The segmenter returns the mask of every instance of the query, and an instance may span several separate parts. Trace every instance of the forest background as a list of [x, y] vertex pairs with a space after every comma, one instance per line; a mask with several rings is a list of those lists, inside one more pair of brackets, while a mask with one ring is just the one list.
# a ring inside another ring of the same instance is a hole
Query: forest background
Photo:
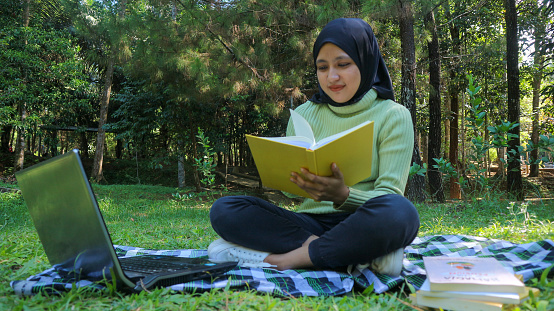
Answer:
[[[288, 108], [296, 108], [318, 90], [311, 50], [317, 34], [328, 21], [340, 17], [357, 17], [366, 20], [373, 28], [393, 81], [397, 101], [411, 110], [416, 136], [412, 168], [406, 194], [413, 201], [457, 199], [487, 195], [496, 187], [503, 187], [515, 200], [524, 198], [522, 177], [547, 174], [554, 159], [554, 25], [554, 0], [468, 0], [300, 1], [262, 0], [200, 1], [178, 0], [0, 0], [0, 176], [7, 179], [17, 170], [76, 147], [80, 149], [91, 177], [99, 182], [112, 183], [125, 182], [150, 183], [181, 187], [194, 186], [196, 190], [217, 187], [230, 172], [256, 173], [244, 135], [279, 136], [284, 134], [288, 118]], [[145, 180], [146, 170], [162, 172], [157, 179]], [[127, 163], [120, 167], [104, 163]]]

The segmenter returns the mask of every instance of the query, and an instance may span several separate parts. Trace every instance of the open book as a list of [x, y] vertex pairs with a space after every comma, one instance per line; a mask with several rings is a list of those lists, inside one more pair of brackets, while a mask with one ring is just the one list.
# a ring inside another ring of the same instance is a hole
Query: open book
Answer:
[[350, 129], [323, 139], [316, 142], [311, 128], [308, 122], [295, 111], [291, 110], [291, 117], [295, 130], [296, 136], [282, 137], [261, 137], [246, 135], [248, 143], [262, 182], [264, 186], [302, 196], [309, 197], [309, 195], [290, 180], [290, 172], [299, 172], [302, 166], [318, 176], [332, 176], [331, 163], [336, 163], [343, 174], [346, 186], [351, 186], [371, 176], [371, 169], [373, 138], [373, 121], [367, 121]]

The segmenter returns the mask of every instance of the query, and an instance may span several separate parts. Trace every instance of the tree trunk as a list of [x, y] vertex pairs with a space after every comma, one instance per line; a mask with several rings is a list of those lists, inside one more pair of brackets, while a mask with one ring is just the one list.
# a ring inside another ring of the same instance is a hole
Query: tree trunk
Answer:
[[81, 155], [82, 157], [87, 158], [89, 157], [88, 146], [88, 140], [87, 133], [88, 132], [84, 131], [80, 133], [81, 139], [81, 145], [80, 149]]
[[422, 162], [425, 163], [429, 164], [429, 157], [428, 159], [429, 153], [428, 149], [429, 147], [429, 136], [427, 135], [421, 136], [421, 132], [420, 135], [420, 144], [421, 148]]
[[[178, 187], [180, 188], [184, 188], [186, 185], [186, 179], [185, 165], [185, 160], [184, 151], [180, 151], [182, 152], [178, 157]], [[181, 145], [180, 143], [180, 148], [182, 148]]]
[[117, 159], [121, 159], [123, 155], [123, 143], [122, 139], [117, 139], [116, 144], [116, 152], [115, 150], [116, 157]]
[[440, 158], [442, 137], [441, 132], [441, 102], [440, 91], [441, 67], [438, 36], [435, 22], [434, 13], [430, 10], [425, 19], [427, 29], [431, 32], [432, 38], [428, 43], [429, 63], [429, 118], [429, 132], [428, 157], [428, 177], [431, 194], [437, 202], [445, 202], [445, 198], [442, 183], [442, 174], [434, 167], [437, 163], [434, 159]]
[[58, 140], [59, 142], [57, 135], [58, 137], [58, 131], [56, 130], [52, 130], [50, 136], [51, 136], [49, 146], [49, 152], [50, 152], [52, 157], [57, 156], [58, 154]]
[[[19, 103], [18, 110], [21, 124], [17, 130], [17, 141], [15, 147], [14, 170], [17, 171], [24, 167], [25, 141], [25, 130], [27, 114], [27, 108], [26, 103], [23, 101]], [[22, 18], [24, 27], [28, 27], [30, 20], [30, 12], [31, 0], [23, 0], [23, 14]], [[25, 73], [22, 83], [25, 84], [27, 83], [27, 73]], [[25, 35], [24, 38], [24, 45], [27, 45], [29, 43]]]
[[[106, 137], [104, 126], [107, 122], [108, 110], [113, 79], [114, 68], [117, 55], [117, 51], [118, 47], [121, 42], [107, 42], [109, 47], [107, 51], [109, 55], [105, 77], [104, 87], [100, 104], [100, 113], [97, 137], [95, 156], [93, 166], [92, 178], [98, 182], [103, 179], [102, 169], [103, 165], [103, 158], [106, 145], [105, 143]], [[127, 0], [120, 0], [117, 19], [123, 19], [125, 16], [126, 6]]]
[[451, 116], [450, 111], [451, 111], [450, 104], [450, 99], [448, 96], [444, 99], [446, 100], [445, 104], [445, 108], [447, 115], [444, 121], [444, 142], [443, 147], [444, 145], [443, 156], [441, 156], [445, 159], [449, 159], [450, 135], [450, 127], [451, 119], [450, 121]]
[[23, 3], [24, 7], [23, 8], [23, 25], [24, 27], [28, 27], [29, 26], [30, 18], [30, 12], [31, 0], [24, 0]]
[[42, 134], [40, 134], [39, 137], [38, 148], [37, 146], [38, 151], [38, 155], [39, 157], [43, 155], [42, 140]]
[[115, 60], [113, 54], [108, 62], [108, 66], [105, 75], [105, 79], [103, 92], [100, 104], [100, 115], [99, 120], [95, 155], [93, 167], [92, 178], [98, 182], [103, 179], [102, 171], [104, 150], [105, 144], [105, 134], [104, 125], [106, 124], [107, 120], [108, 109], [111, 91], [113, 77], [114, 67]]
[[[417, 137], [416, 120], [415, 84], [416, 78], [415, 46], [414, 37], [414, 18], [411, 0], [398, 0], [400, 30], [401, 36], [402, 62], [402, 75], [401, 98], [400, 102], [410, 111], [414, 127], [414, 149], [412, 158], [412, 162], [421, 166], [422, 164], [419, 148], [416, 138]], [[414, 202], [423, 202], [425, 198], [425, 177], [416, 174], [409, 178], [405, 192], [407, 198]]]
[[[532, 85], [533, 91], [532, 108], [533, 113], [532, 120], [532, 132], [531, 139], [534, 146], [538, 145], [540, 130], [539, 125], [540, 109], [540, 91], [542, 82], [544, 57], [541, 53], [541, 47], [544, 36], [545, 28], [545, 24], [542, 18], [539, 17], [535, 24], [534, 35], [534, 48], [535, 52], [534, 59], [534, 68]], [[530, 156], [530, 168], [529, 177], [538, 177], [539, 173], [539, 165], [538, 161], [539, 155], [539, 151], [536, 147], [532, 149]]]
[[1, 130], [1, 136], [0, 151], [6, 153], [10, 151], [10, 140], [12, 128], [11, 124], [6, 126], [3, 126]]
[[25, 128], [27, 114], [26, 105], [23, 101], [19, 106], [19, 110], [20, 120], [21, 124], [17, 131], [17, 136], [15, 152], [14, 167], [15, 171], [18, 171], [24, 168], [24, 162], [25, 146], [26, 146], [25, 139]]
[[508, 132], [515, 136], [508, 143], [508, 162], [507, 185], [508, 191], [518, 200], [523, 200], [524, 197], [523, 192], [519, 149], [520, 141], [520, 94], [519, 79], [518, 56], [518, 30], [516, 5], [515, 0], [504, 0], [505, 10], [506, 34], [507, 54], [506, 52], [507, 62], [507, 75], [508, 97], [508, 121], [519, 124]]
[[[458, 163], [459, 137], [459, 104], [460, 80], [458, 72], [459, 72], [459, 59], [454, 59], [450, 65], [450, 83], [448, 88], [450, 104], [450, 126], [449, 131], [450, 135], [449, 140], [449, 161], [454, 168], [459, 172]], [[460, 56], [461, 52], [460, 32], [458, 27], [454, 23], [450, 23], [450, 33], [452, 41], [452, 49], [453, 55]], [[449, 194], [451, 199], [461, 199], [461, 187], [456, 178], [451, 177], [449, 181]], [[451, 20], [450, 8], [450, 4], [446, 2], [445, 6], [447, 18]]]
[[189, 124], [188, 122], [190, 136], [190, 140], [189, 140], [192, 144], [192, 150], [193, 172], [193, 176], [195, 187], [197, 192], [200, 192], [202, 189], [202, 185], [200, 179], [199, 170], [196, 166], [195, 163], [196, 165], [195, 159], [199, 159], [198, 148], [197, 136], [198, 134], [198, 129], [197, 125], [193, 122], [192, 118], [189, 118]]

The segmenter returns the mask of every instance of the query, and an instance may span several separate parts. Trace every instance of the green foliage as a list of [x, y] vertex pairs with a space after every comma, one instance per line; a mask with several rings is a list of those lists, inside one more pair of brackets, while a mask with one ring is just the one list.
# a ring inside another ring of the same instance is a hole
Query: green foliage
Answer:
[[517, 135], [509, 133], [512, 129], [518, 126], [518, 124], [513, 122], [505, 121], [500, 121], [496, 126], [492, 126], [486, 127], [493, 136], [491, 144], [492, 147], [499, 148], [506, 147], [511, 140], [517, 138]]
[[470, 116], [466, 117], [466, 120], [470, 122], [468, 127], [474, 130], [474, 132], [479, 132], [485, 121], [486, 111], [481, 105], [482, 101], [482, 98], [477, 96], [482, 87], [474, 85], [474, 79], [472, 75], [468, 75], [466, 76], [469, 81], [467, 92], [470, 97]]
[[210, 144], [209, 138], [205, 136], [203, 130], [199, 128], [197, 136], [198, 143], [201, 147], [199, 157], [194, 159], [195, 163], [195, 166], [202, 177], [200, 181], [205, 186], [209, 188], [213, 186], [215, 182], [215, 175], [214, 170], [216, 166], [215, 159], [216, 154]]
[[[70, 111], [74, 111], [88, 105], [88, 98], [81, 97], [88, 87], [87, 79], [83, 74], [83, 65], [77, 58], [78, 48], [74, 45], [68, 32], [53, 29], [6, 27], [0, 34], [0, 45], [4, 46], [0, 55], [0, 91], [0, 110], [3, 117], [0, 122], [0, 126], [9, 124], [28, 127], [35, 125], [50, 124], [55, 121], [59, 123], [69, 123], [68, 116]], [[27, 124], [19, 124], [17, 118], [14, 107], [21, 103], [25, 103], [29, 114]]]
[[[471, 174], [478, 187], [477, 197], [483, 196], [487, 197], [491, 194], [492, 186], [490, 182], [490, 178], [486, 174], [487, 170], [483, 165], [486, 156], [491, 148], [503, 148], [508, 146], [509, 140], [514, 138], [507, 133], [507, 131], [517, 125], [506, 122], [502, 122], [495, 126], [489, 126], [488, 129], [493, 135], [493, 140], [489, 142], [485, 135], [484, 129], [487, 113], [486, 109], [482, 105], [483, 100], [478, 94], [482, 87], [477, 86], [472, 75], [467, 75], [468, 81], [468, 85], [467, 92], [469, 96], [470, 110], [468, 117], [465, 118], [469, 122], [468, 126], [472, 131], [473, 137], [471, 138], [470, 151], [468, 155], [469, 161], [466, 174]], [[434, 160], [438, 163], [434, 167], [448, 176], [457, 180], [464, 192], [468, 193], [468, 180], [463, 178], [463, 175], [456, 171], [452, 165], [442, 158]]]
[[456, 181], [461, 187], [461, 192], [465, 192], [468, 186], [468, 180], [456, 170], [456, 169], [447, 159], [439, 158], [434, 158], [436, 164], [432, 166], [437, 169], [442, 173], [451, 178], [454, 178]]
[[[9, 130], [13, 129], [24, 135], [32, 142], [38, 140], [45, 144], [55, 145], [56, 140], [49, 136], [47, 127], [80, 126], [85, 129], [93, 119], [90, 114], [95, 110], [91, 105], [94, 98], [89, 91], [95, 87], [90, 81], [89, 73], [79, 58], [80, 49], [67, 27], [68, 21], [57, 1], [31, 1], [29, 27], [23, 27], [23, 1], [0, 1], [1, 10], [0, 15], [0, 44], [0, 129], [3, 133], [2, 149], [7, 150]], [[21, 112], [25, 112], [24, 118]]]
[[422, 167], [418, 164], [414, 162], [410, 168], [409, 175], [409, 177], [416, 175], [422, 176], [426, 176], [425, 175], [427, 171], [427, 163], [423, 163]]
[[543, 156], [539, 158], [532, 162], [532, 159], [527, 160], [526, 164], [543, 164], [547, 162], [552, 162], [554, 159], [554, 135], [551, 134], [550, 136], [544, 135], [540, 135], [539, 140], [537, 144], [533, 144], [531, 140], [528, 141], [526, 151], [530, 152], [530, 151], [534, 149], [538, 149], [540, 154]]
[[[488, 198], [492, 192], [493, 186], [491, 182], [491, 178], [487, 176], [487, 171], [483, 164], [489, 151], [493, 148], [499, 149], [508, 147], [511, 140], [517, 138], [517, 136], [509, 132], [519, 124], [501, 120], [495, 125], [486, 127], [491, 138], [485, 136], [485, 131], [487, 111], [482, 105], [483, 100], [478, 94], [481, 89], [479, 86], [475, 85], [475, 81], [472, 75], [467, 75], [468, 81], [468, 85], [467, 92], [469, 96], [470, 111], [466, 119], [468, 122], [468, 127], [472, 132], [471, 142], [468, 155], [469, 161], [465, 174], [472, 176], [477, 186], [474, 196]], [[457, 180], [465, 194], [470, 194], [469, 189], [470, 185], [468, 180], [463, 177], [447, 160], [441, 158], [439, 159], [433, 159], [438, 163], [433, 166], [446, 175]], [[539, 143], [535, 146], [531, 141], [527, 145], [527, 149], [519, 145], [520, 152], [526, 151], [530, 152], [534, 147], [552, 153], [554, 140], [542, 134]], [[502, 158], [497, 159], [505, 164], [515, 155], [507, 153], [508, 161]], [[546, 160], [546, 157], [538, 160]]]
[[[545, 122], [541, 124], [541, 128], [547, 133], [554, 133], [554, 122], [554, 102], [549, 103], [551, 104], [545, 106], [543, 110], [544, 110], [544, 115], [546, 120], [551, 121], [549, 122]], [[550, 98], [554, 98], [554, 86], [549, 90], [552, 94], [548, 95]], [[554, 76], [554, 70], [553, 68], [553, 72], [552, 76]]]
[[[79, 126], [79, 131], [97, 126], [100, 90], [107, 61], [113, 57], [117, 63], [112, 92], [107, 129], [117, 132], [117, 138], [124, 140], [124, 157], [146, 158], [156, 167], [165, 167], [183, 155], [189, 168], [195, 165], [196, 128], [202, 127], [213, 148], [228, 165], [253, 166], [244, 138], [245, 133], [277, 137], [285, 132], [288, 117], [287, 108], [301, 105], [317, 88], [311, 52], [312, 44], [320, 29], [330, 20], [337, 17], [359, 17], [368, 21], [374, 29], [399, 99], [402, 61], [398, 17], [398, 3], [394, 1], [258, 1], [243, 0], [228, 2], [169, 1], [32, 0], [30, 28], [22, 29], [22, 1], [0, 0], [0, 132], [6, 126], [36, 130], [35, 134], [48, 144], [66, 143], [62, 138], [45, 137], [40, 125]], [[416, 57], [418, 62], [426, 61], [425, 43], [428, 36], [421, 20], [431, 8], [435, 12], [443, 55], [443, 79], [445, 83], [456, 82], [465, 85], [461, 68], [482, 82], [482, 86], [468, 86], [468, 93], [474, 97], [468, 124], [472, 132], [472, 171], [482, 175], [481, 157], [492, 148], [501, 148], [511, 137], [505, 129], [517, 125], [500, 122], [494, 127], [484, 128], [486, 120], [504, 120], [506, 111], [505, 68], [505, 49], [502, 6], [495, 2], [472, 3], [455, 1], [437, 3], [411, 2], [414, 8]], [[552, 1], [540, 2], [540, 15], [529, 9], [534, 3], [524, 0], [520, 5], [522, 31], [527, 34], [538, 21], [549, 21], [552, 16]], [[551, 23], [546, 23], [544, 69], [548, 76], [551, 70]], [[417, 129], [423, 134], [426, 130], [425, 94], [418, 97]], [[417, 72], [417, 89], [426, 89], [428, 74], [422, 65]], [[541, 161], [553, 158], [551, 149], [545, 146], [541, 137], [541, 146], [525, 145], [529, 148], [541, 148]], [[25, 124], [21, 124], [17, 106], [24, 102], [30, 113]], [[544, 78], [543, 100], [552, 94], [552, 79]], [[541, 110], [546, 117], [553, 117], [552, 102], [546, 99]], [[547, 140], [553, 129], [549, 118], [541, 126]], [[457, 27], [462, 35], [456, 39], [449, 30]], [[422, 175], [422, 167], [413, 167], [411, 174]], [[522, 50], [533, 43], [525, 35]], [[465, 51], [453, 51], [459, 42]], [[478, 184], [485, 184], [487, 179], [479, 179]], [[125, 172], [125, 180], [134, 175]], [[522, 89], [529, 82], [522, 79]], [[493, 138], [483, 136], [487, 130]], [[76, 142], [69, 137], [69, 145]]]
[[118, 133], [117, 138], [123, 140], [128, 144], [132, 144], [134, 150], [142, 155], [159, 154], [166, 150], [161, 150], [160, 142], [157, 142], [155, 138], [159, 138], [160, 129], [167, 127], [163, 110], [165, 99], [163, 95], [164, 88], [163, 84], [149, 85], [144, 81], [129, 81], [123, 84], [123, 88], [113, 96], [113, 104], [117, 107], [112, 114], [112, 122], [106, 125], [106, 129]]

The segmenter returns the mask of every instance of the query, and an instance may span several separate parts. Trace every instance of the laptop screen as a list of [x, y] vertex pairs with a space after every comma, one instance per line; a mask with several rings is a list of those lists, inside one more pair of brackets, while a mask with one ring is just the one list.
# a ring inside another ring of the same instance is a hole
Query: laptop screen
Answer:
[[77, 149], [60, 156], [46, 161], [16, 173], [16, 178], [49, 261], [58, 271], [70, 274], [75, 273], [84, 278], [96, 280], [111, 276], [109, 271], [104, 269], [112, 267], [115, 254], [109, 236], [98, 208], [97, 203], [79, 158]]

